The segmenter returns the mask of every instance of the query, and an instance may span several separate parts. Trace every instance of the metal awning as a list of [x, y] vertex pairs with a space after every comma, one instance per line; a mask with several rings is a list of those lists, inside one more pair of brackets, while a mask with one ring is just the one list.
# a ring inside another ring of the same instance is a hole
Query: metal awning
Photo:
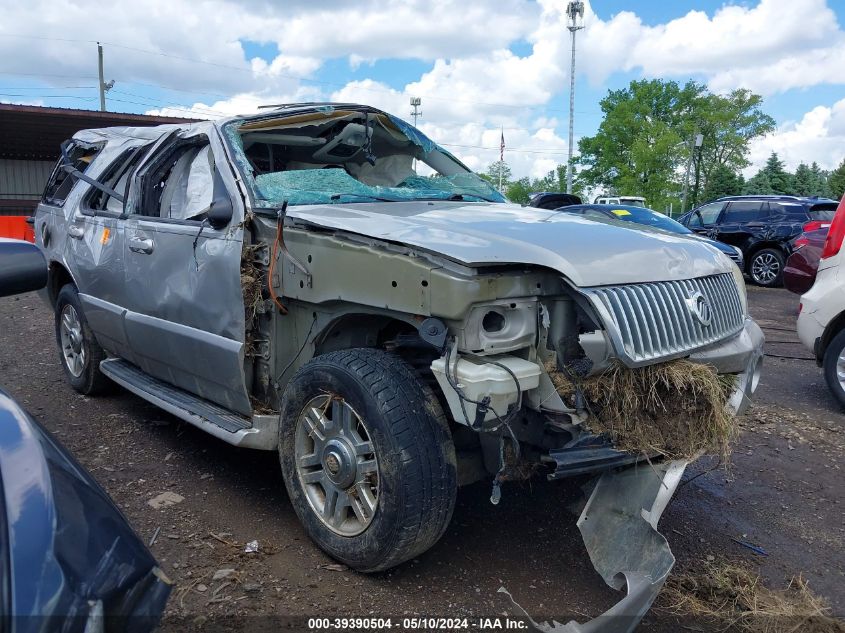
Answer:
[[198, 119], [123, 113], [107, 112], [62, 108], [22, 105], [0, 104], [0, 158], [9, 159], [38, 160], [57, 160], [61, 142], [71, 137], [81, 129], [117, 126], [151, 126], [155, 125], [194, 122]]

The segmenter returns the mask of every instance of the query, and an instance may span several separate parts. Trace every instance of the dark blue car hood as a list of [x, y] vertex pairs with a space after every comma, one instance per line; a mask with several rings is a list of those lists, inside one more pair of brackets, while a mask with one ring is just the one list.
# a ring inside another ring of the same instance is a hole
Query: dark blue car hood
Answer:
[[13, 399], [0, 388], [0, 551], [0, 619], [0, 630], [22, 633], [46, 630], [68, 632], [83, 631], [90, 614], [102, 611], [107, 631], [147, 632], [156, 627], [171, 590], [171, 583], [159, 568], [155, 560], [106, 493], [45, 429], [17, 405]]

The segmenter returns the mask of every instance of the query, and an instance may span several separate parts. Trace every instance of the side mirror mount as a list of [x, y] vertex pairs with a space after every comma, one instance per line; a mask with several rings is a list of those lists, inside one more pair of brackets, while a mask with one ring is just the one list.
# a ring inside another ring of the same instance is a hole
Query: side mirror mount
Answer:
[[42, 289], [46, 286], [48, 277], [48, 264], [40, 248], [34, 244], [25, 241], [0, 238], [0, 297], [8, 296]]
[[234, 214], [234, 206], [232, 201], [219, 173], [214, 169], [213, 184], [213, 193], [211, 203], [206, 215], [208, 221], [211, 227], [215, 229], [222, 229], [230, 223]]

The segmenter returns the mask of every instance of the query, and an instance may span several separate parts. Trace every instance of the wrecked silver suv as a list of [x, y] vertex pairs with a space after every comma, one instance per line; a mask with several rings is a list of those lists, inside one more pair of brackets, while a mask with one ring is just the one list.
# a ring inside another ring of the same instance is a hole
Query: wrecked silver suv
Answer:
[[[728, 258], [705, 244], [675, 235], [506, 203], [496, 190], [416, 129], [380, 110], [352, 104], [301, 104], [244, 117], [188, 125], [86, 130], [65, 143], [36, 215], [36, 238], [50, 258], [49, 299], [55, 310], [56, 336], [67, 381], [80, 393], [93, 394], [112, 381], [232, 445], [278, 451], [290, 499], [307, 532], [328, 554], [361, 571], [383, 570], [419, 555], [439, 540], [452, 516], [457, 486], [487, 478], [493, 482], [491, 501], [499, 502], [502, 482], [543, 472], [549, 479], [600, 474], [579, 522], [592, 562], [610, 585], [630, 591], [614, 613], [636, 617], [644, 612], [675, 560], [655, 526], [687, 463], [646, 451], [616, 450], [612, 433], [594, 431], [589, 416], [598, 406], [579, 385], [608, 371], [635, 371], [683, 358], [730, 377], [725, 406], [741, 413], [756, 386], [761, 357], [762, 333], [748, 316], [742, 274]], [[572, 394], [560, 388], [561, 375], [572, 383]]]

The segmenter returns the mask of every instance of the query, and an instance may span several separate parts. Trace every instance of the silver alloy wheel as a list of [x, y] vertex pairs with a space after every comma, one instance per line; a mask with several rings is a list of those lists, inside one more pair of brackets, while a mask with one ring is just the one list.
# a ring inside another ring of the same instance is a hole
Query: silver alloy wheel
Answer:
[[764, 284], [771, 283], [777, 276], [780, 271], [780, 263], [776, 257], [771, 253], [766, 252], [755, 256], [752, 263], [752, 269], [751, 273], [754, 280], [759, 283]]
[[836, 368], [837, 376], [839, 384], [843, 391], [845, 391], [845, 347], [840, 352], [837, 359]]
[[81, 321], [73, 305], [67, 303], [62, 309], [60, 319], [60, 334], [63, 358], [66, 366], [74, 377], [79, 377], [85, 369], [87, 358], [86, 348], [84, 341]]
[[297, 474], [311, 509], [330, 530], [342, 536], [355, 536], [365, 531], [372, 521], [377, 508], [379, 492], [379, 473], [377, 459], [371, 437], [362, 419], [344, 399], [334, 394], [323, 394], [310, 400], [299, 415], [296, 425], [294, 455]]

